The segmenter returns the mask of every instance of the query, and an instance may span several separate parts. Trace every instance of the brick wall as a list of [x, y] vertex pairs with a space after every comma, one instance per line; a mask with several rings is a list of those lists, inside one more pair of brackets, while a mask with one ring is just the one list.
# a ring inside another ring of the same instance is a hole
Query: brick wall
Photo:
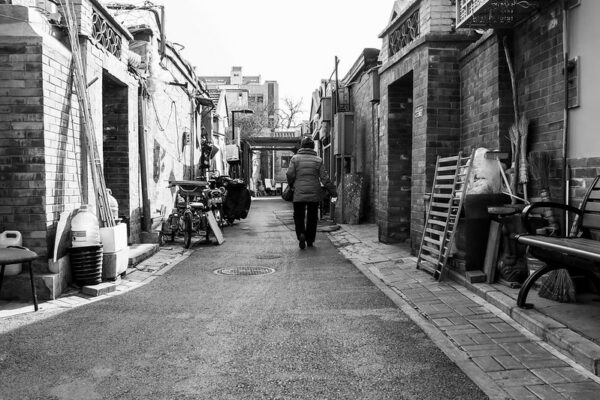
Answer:
[[517, 85], [519, 109], [525, 112], [530, 121], [528, 134], [529, 138], [528, 150], [542, 150], [551, 152], [556, 161], [550, 173], [550, 181], [553, 200], [560, 200], [564, 198], [561, 188], [562, 182], [562, 166], [561, 159], [564, 100], [564, 79], [562, 73], [563, 66], [562, 43], [562, 13], [558, 1], [541, 9], [540, 13], [534, 15], [524, 24], [520, 26], [515, 30], [512, 50], [514, 54], [515, 71], [517, 76]]
[[510, 151], [510, 144], [508, 138], [508, 131], [513, 119], [512, 97], [507, 65], [504, 61], [504, 52], [501, 42], [501, 38], [494, 34], [488, 34], [462, 52], [460, 59], [461, 104], [461, 141], [460, 146], [463, 151], [469, 151], [473, 148], [483, 147], [505, 151]]
[[45, 200], [47, 209], [46, 220], [48, 231], [48, 253], [53, 244], [56, 226], [61, 212], [78, 208], [82, 201], [81, 168], [85, 163], [81, 149], [81, 138], [79, 114], [79, 106], [77, 98], [73, 93], [74, 88], [70, 53], [65, 47], [57, 43], [52, 44], [46, 41], [43, 48], [43, 63], [44, 111], [44, 134], [46, 158], [45, 170], [46, 192]]
[[381, 88], [382, 94], [381, 105], [382, 131], [388, 134], [380, 144], [380, 169], [383, 173], [386, 164], [385, 175], [380, 177], [380, 211], [384, 210], [378, 220], [380, 227], [380, 240], [387, 241], [394, 240], [395, 230], [389, 222], [393, 208], [390, 202], [394, 196], [390, 191], [393, 170], [388, 169], [392, 159], [391, 145], [389, 140], [392, 130], [388, 115], [390, 111], [389, 104], [390, 85], [412, 70], [413, 74], [413, 119], [410, 230], [410, 239], [415, 252], [419, 244], [424, 224], [425, 207], [423, 198], [425, 193], [430, 193], [435, 167], [435, 163], [438, 155], [444, 156], [453, 155], [459, 151], [460, 137], [460, 83], [459, 52], [473, 40], [472, 36], [459, 34], [455, 36], [441, 35], [428, 35], [413, 44], [398, 62], [393, 58], [383, 65], [381, 75]]
[[375, 222], [375, 216], [376, 210], [375, 201], [376, 197], [375, 192], [375, 174], [377, 170], [375, 163], [376, 159], [376, 144], [377, 138], [374, 131], [376, 122], [374, 119], [373, 106], [371, 102], [372, 94], [372, 80], [369, 73], [365, 73], [358, 82], [353, 85], [351, 89], [352, 108], [354, 112], [355, 124], [355, 140], [354, 145], [355, 171], [363, 175], [364, 191], [365, 195], [363, 199], [363, 211], [360, 222]]
[[570, 159], [569, 164], [571, 169], [570, 190], [570, 201], [573, 206], [578, 207], [580, 204], [583, 197], [588, 190], [593, 181], [596, 176], [600, 175], [600, 157], [594, 157], [592, 158]]
[[422, 18], [423, 28], [426, 33], [448, 33], [452, 31], [456, 16], [456, 6], [454, 5], [455, 1], [447, 0], [431, 0], [427, 1], [423, 1], [421, 7], [420, 11], [423, 15]]
[[[518, 107], [520, 113], [525, 113], [530, 122], [528, 132], [528, 151], [549, 151], [554, 159], [551, 172], [551, 189], [554, 200], [563, 200], [561, 187], [562, 165], [561, 159], [564, 98], [562, 68], [562, 29], [559, 2], [554, 2], [532, 16], [524, 23], [518, 26], [506, 40], [512, 58], [516, 76]], [[507, 139], [510, 127], [514, 121], [511, 84], [504, 50], [502, 33], [489, 33], [461, 53], [460, 77], [462, 94], [461, 103], [461, 148], [465, 150], [474, 147], [500, 148], [505, 151], [510, 151], [510, 144]], [[534, 182], [530, 182], [530, 195], [535, 196], [538, 190]]]
[[44, 199], [46, 193], [45, 180], [45, 148], [44, 135], [42, 73], [43, 69], [42, 43], [41, 38], [17, 37], [4, 37], [0, 37], [0, 231], [9, 230], [19, 230], [23, 235], [23, 244], [42, 255], [47, 255], [46, 230], [46, 205]]
[[[406, 239], [406, 233], [398, 230], [400, 228], [396, 224], [403, 218], [410, 218], [409, 214], [401, 216], [400, 208], [394, 204], [394, 190], [400, 190], [403, 173], [394, 167], [399, 155], [394, 153], [393, 147], [396, 145], [393, 133], [394, 129], [389, 119], [390, 107], [393, 102], [393, 94], [390, 89], [391, 85], [412, 73], [413, 107], [422, 106], [426, 108], [427, 96], [426, 91], [428, 79], [427, 72], [427, 48], [420, 46], [415, 48], [408, 56], [403, 57], [401, 61], [384, 65], [380, 75], [380, 89], [381, 93], [380, 108], [380, 124], [378, 201], [377, 220], [379, 228], [379, 239], [383, 242], [395, 242]], [[412, 144], [411, 209], [418, 192], [424, 194], [424, 183], [426, 144], [426, 133], [427, 125], [425, 117], [413, 120], [412, 129]], [[410, 222], [413, 230], [414, 220]]]

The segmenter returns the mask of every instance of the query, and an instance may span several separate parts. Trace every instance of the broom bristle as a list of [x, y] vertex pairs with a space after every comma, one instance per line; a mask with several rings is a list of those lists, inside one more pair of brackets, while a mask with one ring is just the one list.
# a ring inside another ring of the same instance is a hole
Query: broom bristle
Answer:
[[550, 272], [542, 284], [538, 292], [539, 296], [552, 300], [560, 302], [575, 302], [576, 300], [575, 288], [572, 280], [567, 270], [565, 269], [561, 269], [557, 270], [554, 270]]

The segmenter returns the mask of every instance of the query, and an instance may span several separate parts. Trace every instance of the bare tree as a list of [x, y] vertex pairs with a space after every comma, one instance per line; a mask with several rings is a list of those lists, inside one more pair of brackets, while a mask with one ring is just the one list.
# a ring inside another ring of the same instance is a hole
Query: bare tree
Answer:
[[282, 128], [290, 128], [298, 124], [297, 120], [301, 117], [303, 113], [302, 109], [303, 103], [303, 99], [297, 100], [285, 97], [283, 105], [278, 111], [279, 119], [279, 126]]
[[275, 113], [273, 107], [260, 104], [254, 104], [247, 107], [254, 112], [251, 114], [245, 114], [237, 113], [235, 119], [235, 125], [240, 131], [240, 139], [251, 144], [253, 143], [253, 138], [263, 135], [267, 131], [274, 127]]

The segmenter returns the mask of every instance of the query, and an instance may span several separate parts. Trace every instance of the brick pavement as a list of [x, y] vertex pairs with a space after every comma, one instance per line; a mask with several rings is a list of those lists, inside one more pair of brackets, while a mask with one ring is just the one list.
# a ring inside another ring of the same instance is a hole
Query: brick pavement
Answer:
[[364, 272], [370, 272], [374, 278], [378, 278], [408, 305], [405, 310], [415, 309], [409, 315], [431, 336], [441, 336], [437, 343], [450, 348], [442, 349], [492, 398], [521, 400], [534, 399], [600, 399], [600, 379], [554, 349], [549, 345], [523, 328], [500, 310], [455, 282], [437, 282], [428, 273], [416, 269], [416, 257], [411, 256], [409, 246], [389, 245], [378, 242], [377, 227], [373, 225], [342, 225], [342, 229], [329, 234], [330, 239], [343, 255]]

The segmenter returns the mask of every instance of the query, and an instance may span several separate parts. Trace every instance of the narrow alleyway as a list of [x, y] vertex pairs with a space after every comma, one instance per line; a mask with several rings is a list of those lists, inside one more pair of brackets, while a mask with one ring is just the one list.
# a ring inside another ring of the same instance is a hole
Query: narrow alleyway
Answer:
[[[250, 218], [225, 229], [226, 242], [221, 246], [195, 243], [190, 257], [150, 283], [133, 291], [82, 307], [6, 332], [0, 336], [0, 398], [105, 399], [260, 399], [481, 399], [486, 397], [434, 344], [431, 340], [370, 281], [339, 253], [321, 232], [315, 248], [300, 251], [287, 221], [290, 206], [279, 200], [262, 200], [253, 202]], [[272, 274], [257, 276], [221, 276], [212, 271], [222, 267], [267, 267], [276, 270]]]

